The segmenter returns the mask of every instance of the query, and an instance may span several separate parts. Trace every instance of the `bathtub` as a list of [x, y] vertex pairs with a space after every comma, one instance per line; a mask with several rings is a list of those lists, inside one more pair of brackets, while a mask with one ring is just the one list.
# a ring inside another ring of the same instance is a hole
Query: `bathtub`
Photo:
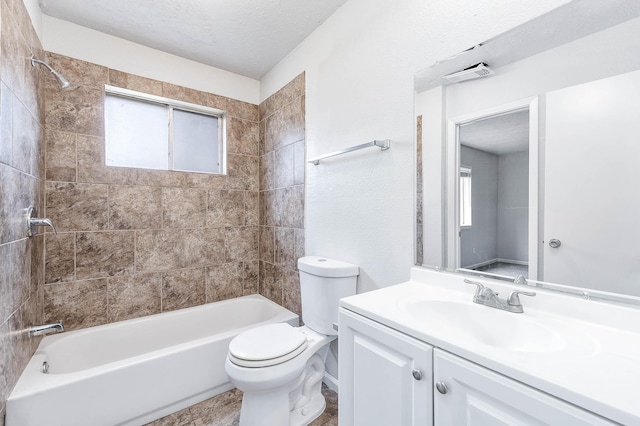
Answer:
[[[259, 295], [251, 295], [190, 308], [44, 337], [6, 402], [6, 426], [139, 425], [149, 422], [234, 388], [223, 369], [230, 340], [240, 332], [261, 324], [286, 322], [298, 327], [297, 315]], [[48, 374], [42, 372], [45, 361], [48, 365]]]

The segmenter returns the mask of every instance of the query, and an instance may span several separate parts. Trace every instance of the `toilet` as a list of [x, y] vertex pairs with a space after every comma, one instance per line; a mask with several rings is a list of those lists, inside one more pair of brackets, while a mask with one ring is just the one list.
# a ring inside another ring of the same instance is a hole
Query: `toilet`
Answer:
[[230, 343], [225, 369], [232, 383], [239, 389], [244, 392], [240, 417], [240, 426], [268, 425], [273, 426], [300, 426], [309, 424], [323, 412], [326, 404], [321, 391], [321, 385], [325, 370], [325, 362], [330, 343], [337, 338], [337, 327], [339, 299], [356, 293], [356, 286], [359, 267], [348, 263], [318, 256], [308, 256], [297, 259], [300, 278], [303, 327], [293, 327], [286, 323], [280, 323], [260, 326], [239, 334]]

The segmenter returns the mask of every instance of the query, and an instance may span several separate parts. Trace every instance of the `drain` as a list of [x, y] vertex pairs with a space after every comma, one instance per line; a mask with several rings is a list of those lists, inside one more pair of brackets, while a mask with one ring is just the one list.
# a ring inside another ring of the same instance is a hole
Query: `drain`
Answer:
[[49, 373], [49, 365], [47, 361], [44, 361], [41, 369], [42, 373], [47, 374]]

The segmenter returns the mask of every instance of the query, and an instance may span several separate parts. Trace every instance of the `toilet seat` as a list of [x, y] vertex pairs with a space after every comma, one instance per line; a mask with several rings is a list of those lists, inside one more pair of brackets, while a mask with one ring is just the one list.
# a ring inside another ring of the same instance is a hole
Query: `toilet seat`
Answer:
[[294, 358], [304, 351], [308, 345], [307, 336], [287, 323], [278, 323], [257, 327], [242, 333], [234, 338], [229, 345], [229, 360], [234, 364], [244, 367], [256, 368], [272, 366], [282, 363]]

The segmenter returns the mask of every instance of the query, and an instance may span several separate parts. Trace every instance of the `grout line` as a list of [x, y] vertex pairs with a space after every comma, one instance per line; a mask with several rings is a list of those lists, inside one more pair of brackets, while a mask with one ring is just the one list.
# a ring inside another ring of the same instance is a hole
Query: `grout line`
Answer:
[[73, 235], [73, 254], [74, 252], [73, 259], [73, 282], [77, 281], [77, 242], [76, 244], [77, 238], [77, 234], [74, 230]]
[[75, 144], [75, 180], [77, 184], [79, 181], [79, 175], [78, 171], [79, 169], [78, 150], [78, 139], [77, 134], [73, 133], [73, 137]]

